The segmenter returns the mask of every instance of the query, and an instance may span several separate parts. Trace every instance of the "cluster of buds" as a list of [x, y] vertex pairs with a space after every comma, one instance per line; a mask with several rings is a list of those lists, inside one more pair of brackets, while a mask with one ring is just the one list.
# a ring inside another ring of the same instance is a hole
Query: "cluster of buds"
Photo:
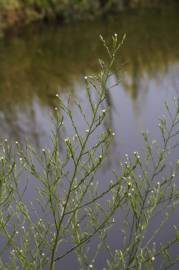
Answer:
[[140, 160], [141, 157], [140, 157], [139, 153], [135, 151], [134, 153], [133, 153], [136, 158], [136, 159]]

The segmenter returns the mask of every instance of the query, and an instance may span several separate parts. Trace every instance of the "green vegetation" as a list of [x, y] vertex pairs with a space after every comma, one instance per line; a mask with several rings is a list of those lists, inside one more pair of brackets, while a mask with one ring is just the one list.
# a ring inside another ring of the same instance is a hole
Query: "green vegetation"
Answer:
[[[109, 47], [102, 37], [101, 38], [108, 55], [108, 61], [99, 60], [100, 70], [97, 75], [85, 77], [86, 95], [90, 108], [90, 114], [86, 114], [81, 104], [76, 104], [80, 114], [78, 121], [83, 121], [85, 129], [81, 131], [70, 109], [70, 97], [66, 102], [61, 100], [57, 93], [58, 106], [54, 108], [54, 127], [51, 138], [52, 144], [40, 153], [31, 147], [29, 143], [22, 145], [18, 142], [14, 145], [8, 144], [7, 140], [1, 142], [0, 179], [0, 235], [1, 239], [0, 254], [0, 270], [21, 269], [30, 270], [63, 269], [63, 259], [71, 254], [75, 254], [79, 265], [77, 269], [99, 269], [97, 265], [101, 249], [106, 252], [106, 261], [103, 262], [106, 269], [113, 270], [117, 269], [126, 270], [156, 269], [155, 264], [160, 270], [168, 269], [172, 266], [179, 263], [179, 258], [172, 255], [172, 247], [179, 244], [179, 230], [176, 226], [172, 227], [174, 231], [173, 239], [159, 244], [156, 240], [164, 225], [179, 202], [179, 190], [175, 183], [178, 178], [179, 161], [175, 160], [171, 169], [169, 159], [171, 154], [178, 146], [176, 139], [179, 133], [179, 100], [174, 99], [174, 104], [172, 110], [165, 103], [166, 113], [161, 120], [159, 126], [162, 139], [161, 145], [150, 141], [147, 133], [143, 133], [145, 148], [145, 153], [142, 158], [138, 152], [134, 152], [132, 156], [125, 155], [124, 159], [119, 160], [119, 168], [113, 174], [113, 179], [104, 184], [104, 179], [99, 179], [97, 175], [109, 150], [110, 144], [116, 134], [108, 127], [104, 132], [99, 128], [108, 116], [108, 108], [104, 108], [108, 82], [113, 67], [120, 48], [123, 42], [119, 42], [117, 34], [112, 37], [112, 43]], [[118, 228], [118, 232], [115, 236], [121, 245], [115, 249], [108, 241], [108, 237], [114, 228]], [[66, 125], [71, 125], [72, 135], [63, 139], [63, 131]], [[160, 214], [160, 222], [151, 223]], [[97, 248], [92, 248], [93, 240], [97, 241]], [[31, 195], [30, 204], [27, 198], [29, 191]], [[100, 136], [95, 135], [98, 130]], [[149, 228], [152, 223], [152, 232]]]
[[33, 21], [45, 19], [48, 20], [53, 18], [61, 21], [83, 20], [92, 19], [95, 17], [103, 15], [103, 14], [116, 12], [128, 6], [134, 7], [137, 6], [141, 6], [156, 5], [156, 1], [142, 0], [128, 0], [130, 1], [122, 0], [75, 0], [36, 0], [0, 0], [0, 30], [5, 29], [3, 28], [11, 27], [18, 24], [22, 25]]

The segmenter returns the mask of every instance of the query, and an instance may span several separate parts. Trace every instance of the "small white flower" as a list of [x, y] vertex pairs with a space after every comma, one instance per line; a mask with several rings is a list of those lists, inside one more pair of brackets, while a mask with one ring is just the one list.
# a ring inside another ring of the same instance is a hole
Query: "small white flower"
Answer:
[[56, 111], [59, 109], [56, 107], [53, 109]]
[[57, 95], [56, 93], [56, 97], [59, 97], [58, 93]]
[[42, 152], [45, 152], [45, 149], [43, 147]]
[[25, 227], [24, 226], [21, 227], [24, 231]]
[[104, 110], [103, 108], [102, 113], [105, 114], [106, 112], [105, 108]]
[[21, 156], [19, 159], [19, 161], [22, 161], [23, 160]]
[[44, 257], [45, 255], [45, 253], [40, 254]]
[[19, 142], [18, 141], [14, 142], [16, 143], [17, 146]]
[[153, 261], [155, 261], [155, 257], [154, 256], [150, 259]]
[[113, 35], [116, 37], [119, 35], [116, 33]]
[[86, 76], [83, 78], [86, 80], [89, 78]]
[[112, 136], [115, 136], [115, 132], [112, 132]]
[[7, 139], [3, 140], [7, 143], [8, 140]]
[[17, 230], [16, 232], [17, 236], [19, 233]]
[[85, 132], [88, 133], [89, 133], [89, 129], [86, 129]]

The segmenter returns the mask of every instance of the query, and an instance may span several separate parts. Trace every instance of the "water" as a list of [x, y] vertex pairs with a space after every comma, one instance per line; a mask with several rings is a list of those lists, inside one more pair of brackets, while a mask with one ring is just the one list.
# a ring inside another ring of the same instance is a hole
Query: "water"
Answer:
[[[95, 73], [99, 69], [97, 60], [100, 56], [105, 58], [105, 53], [99, 40], [99, 34], [103, 35], [106, 40], [110, 40], [111, 35], [116, 32], [120, 35], [127, 34], [127, 39], [121, 51], [118, 63], [115, 67], [110, 83], [115, 85], [119, 81], [118, 85], [110, 89], [108, 101], [111, 105], [110, 116], [112, 127], [117, 135], [112, 145], [108, 163], [104, 169], [106, 176], [110, 170], [125, 153], [129, 154], [136, 150], [142, 151], [143, 144], [140, 131], [147, 128], [153, 138], [160, 139], [157, 126], [158, 118], [164, 113], [164, 100], [171, 104], [174, 95], [179, 98], [179, 8], [175, 6], [166, 6], [159, 9], [150, 9], [130, 10], [122, 12], [117, 16], [89, 23], [77, 23], [73, 25], [36, 25], [14, 35], [10, 35], [0, 42], [0, 136], [11, 141], [23, 141], [26, 136], [39, 150], [49, 144], [49, 137], [52, 126], [50, 115], [56, 103], [55, 96], [57, 92], [64, 98], [70, 94], [79, 99], [85, 104], [84, 85], [84, 76]], [[179, 225], [177, 215], [173, 215], [171, 222]], [[169, 228], [168, 233], [164, 232], [160, 238], [170, 238]], [[117, 246], [116, 239], [112, 237], [113, 244]], [[68, 260], [64, 263], [68, 269]]]

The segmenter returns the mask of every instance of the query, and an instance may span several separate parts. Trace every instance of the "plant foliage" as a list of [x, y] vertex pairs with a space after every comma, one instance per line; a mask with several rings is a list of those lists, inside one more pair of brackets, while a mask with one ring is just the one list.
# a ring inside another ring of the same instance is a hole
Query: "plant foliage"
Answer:
[[[90, 109], [90, 114], [86, 114], [82, 104], [76, 102], [76, 106], [86, 127], [83, 133], [81, 132], [70, 107], [70, 98], [65, 102], [57, 95], [58, 106], [54, 108], [54, 127], [51, 138], [51, 146], [44, 148], [40, 153], [29, 144], [22, 145], [18, 142], [14, 145], [8, 144], [7, 140], [1, 142], [0, 178], [0, 269], [25, 269], [34, 270], [47, 269], [51, 270], [63, 267], [63, 258], [75, 254], [79, 265], [78, 269], [98, 269], [98, 259], [101, 251], [105, 251], [107, 255], [103, 263], [106, 269], [119, 269], [123, 270], [136, 269], [157, 269], [167, 269], [178, 263], [178, 257], [174, 258], [171, 253], [172, 247], [179, 244], [179, 229], [174, 225], [175, 236], [169, 242], [155, 243], [159, 233], [177, 205], [179, 197], [178, 189], [175, 184], [178, 174], [178, 161], [174, 161], [172, 169], [169, 165], [169, 154], [178, 147], [179, 105], [179, 100], [174, 99], [174, 109], [171, 111], [166, 102], [166, 116], [161, 119], [159, 126], [163, 144], [151, 143], [147, 133], [143, 134], [145, 149], [142, 159], [138, 152], [134, 152], [130, 158], [127, 154], [119, 163], [119, 167], [114, 173], [113, 180], [103, 186], [103, 179], [99, 179], [97, 175], [104, 161], [115, 133], [108, 127], [103, 133], [100, 128], [108, 114], [108, 107], [104, 109], [105, 100], [108, 89], [108, 82], [111, 75], [111, 71], [125, 37], [120, 42], [117, 33], [112, 38], [110, 46], [100, 37], [108, 55], [108, 62], [99, 59], [100, 71], [97, 75], [85, 77], [86, 95]], [[110, 235], [117, 226], [119, 233], [119, 242], [122, 241], [116, 250], [108, 240]], [[73, 135], [64, 139], [62, 135], [67, 121], [73, 131]], [[156, 215], [160, 215], [160, 224], [152, 223]], [[148, 236], [151, 224], [155, 225], [152, 233]], [[92, 245], [93, 241], [97, 241], [97, 247], [94, 251]], [[31, 193], [30, 204], [28, 198], [29, 193]]]

